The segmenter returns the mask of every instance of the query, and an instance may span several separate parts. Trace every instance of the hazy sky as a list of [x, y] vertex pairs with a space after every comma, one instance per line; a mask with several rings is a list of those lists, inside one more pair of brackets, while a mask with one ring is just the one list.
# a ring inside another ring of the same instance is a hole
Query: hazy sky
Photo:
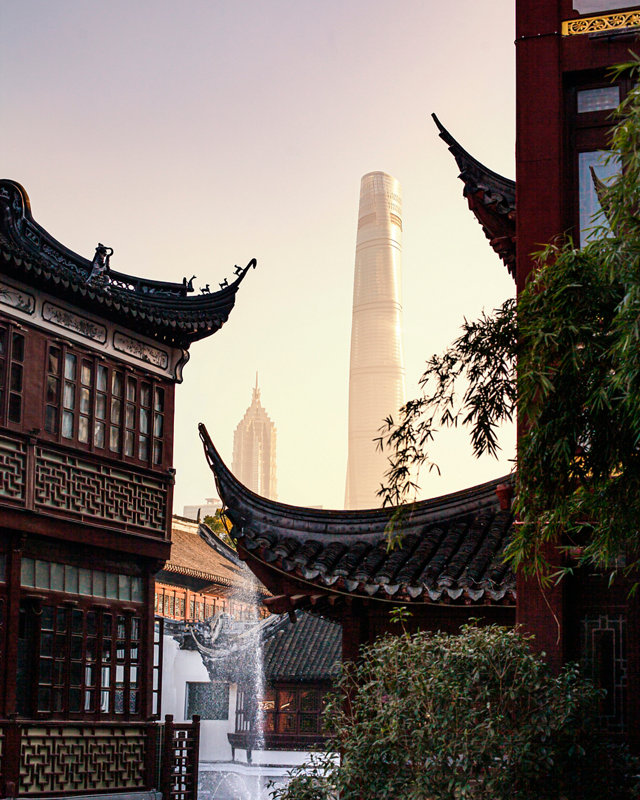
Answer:
[[[367, 171], [384, 170], [400, 180], [404, 194], [404, 338], [408, 397], [414, 393], [426, 358], [453, 339], [463, 318], [497, 306], [515, 287], [466, 206], [455, 163], [429, 117], [432, 110], [471, 153], [498, 172], [514, 176], [514, 0], [462, 0], [449, 4], [411, 0], [182, 0], [4, 0], [0, 9], [0, 68], [3, 176], [22, 182], [29, 194], [35, 219], [60, 241], [90, 259], [98, 240], [114, 248], [113, 269], [170, 281], [197, 274], [196, 286], [216, 285], [255, 256], [259, 266], [244, 281], [228, 323], [216, 335], [192, 347], [183, 385], [177, 387], [175, 511], [215, 493], [197, 435], [196, 422], [204, 421], [224, 458], [231, 462], [233, 431], [249, 403], [257, 369], [263, 404], [278, 428], [278, 484], [281, 501], [342, 508], [346, 465], [349, 344], [359, 180]], [[509, 471], [513, 434], [509, 432], [503, 462], [472, 460], [465, 434], [443, 433], [436, 454], [444, 475], [424, 477], [424, 494], [429, 497], [489, 479]]]

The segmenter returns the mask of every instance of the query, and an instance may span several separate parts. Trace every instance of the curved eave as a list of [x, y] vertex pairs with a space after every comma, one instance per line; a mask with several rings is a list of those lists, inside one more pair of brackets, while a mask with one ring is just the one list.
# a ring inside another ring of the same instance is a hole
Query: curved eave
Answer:
[[460, 171], [459, 177], [464, 183], [463, 194], [467, 199], [470, 208], [481, 225], [491, 246], [507, 267], [511, 275], [515, 278], [516, 238], [515, 224], [516, 214], [516, 189], [515, 182], [491, 170], [468, 153], [441, 123], [436, 115], [431, 114], [441, 136], [455, 159]]
[[287, 504], [261, 497], [242, 484], [227, 467], [213, 444], [205, 425], [200, 423], [198, 427], [206, 458], [214, 477], [219, 494], [232, 521], [237, 524], [233, 517], [237, 516], [239, 524], [250, 524], [253, 531], [271, 528], [304, 541], [320, 535], [326, 542], [333, 538], [340, 541], [367, 539], [378, 539], [384, 536], [392, 516], [400, 510], [402, 530], [405, 535], [428, 524], [471, 513], [490, 504], [497, 507], [499, 503], [496, 493], [496, 487], [509, 481], [510, 477], [502, 477], [468, 489], [394, 508], [380, 508], [365, 510], [345, 510], [311, 509]]
[[361, 511], [315, 510], [288, 505], [260, 497], [237, 480], [226, 466], [214, 446], [204, 425], [200, 424], [199, 429], [205, 453], [228, 517], [232, 523], [240, 554], [261, 581], [274, 593], [274, 610], [288, 610], [291, 597], [306, 598], [300, 608], [313, 605], [326, 595], [359, 597], [394, 602], [514, 605], [516, 580], [501, 558], [511, 522], [511, 512], [500, 510], [495, 488], [509, 479], [498, 479], [467, 490], [401, 507], [398, 521], [403, 537], [403, 547], [388, 552], [386, 530], [396, 509], [377, 509]]
[[211, 335], [225, 323], [234, 305], [237, 291], [250, 268], [257, 266], [254, 258], [245, 268], [235, 268], [236, 280], [218, 291], [188, 296], [188, 285], [143, 279], [109, 270], [105, 285], [91, 284], [88, 280], [92, 267], [91, 262], [62, 245], [33, 220], [29, 198], [23, 187], [14, 181], [0, 180], [0, 204], [2, 211], [0, 222], [0, 270], [34, 288], [42, 290], [101, 316], [116, 321], [159, 341], [178, 347], [187, 347], [193, 342]]

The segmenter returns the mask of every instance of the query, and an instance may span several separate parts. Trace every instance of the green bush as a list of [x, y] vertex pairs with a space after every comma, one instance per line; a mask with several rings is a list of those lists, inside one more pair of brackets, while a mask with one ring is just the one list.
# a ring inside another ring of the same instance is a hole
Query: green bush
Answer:
[[360, 663], [345, 665], [337, 692], [327, 705], [326, 720], [335, 734], [333, 746], [342, 753], [341, 763], [316, 761], [309, 773], [299, 768], [287, 788], [273, 794], [280, 800], [384, 800], [599, 800], [637, 797], [630, 775], [636, 767], [622, 749], [608, 745], [595, 720], [602, 693], [581, 676], [576, 665], [567, 665], [558, 677], [552, 675], [543, 660], [532, 652], [527, 638], [512, 629], [466, 625], [458, 635], [435, 633], [383, 637], [363, 650]]

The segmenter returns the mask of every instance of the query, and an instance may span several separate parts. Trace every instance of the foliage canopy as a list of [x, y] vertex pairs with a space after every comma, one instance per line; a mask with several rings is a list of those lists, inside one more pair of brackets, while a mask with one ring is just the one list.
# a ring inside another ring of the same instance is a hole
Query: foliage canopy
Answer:
[[[404, 406], [398, 419], [387, 418], [379, 443], [390, 452], [390, 469], [380, 493], [385, 504], [395, 505], [410, 498], [416, 486], [411, 476], [416, 467], [435, 468], [428, 449], [437, 428], [461, 423], [470, 427], [474, 455], [497, 454], [497, 425], [518, 415], [520, 426], [517, 468], [517, 510], [520, 520], [508, 554], [514, 565], [549, 576], [550, 569], [544, 555], [548, 543], [570, 549], [582, 564], [635, 573], [640, 561], [640, 319], [640, 91], [637, 85], [622, 103], [611, 139], [612, 156], [622, 168], [613, 184], [599, 187], [604, 214], [589, 243], [579, 250], [568, 237], [550, 244], [538, 255], [529, 282], [516, 303], [512, 299], [474, 323], [465, 322], [462, 334], [442, 356], [432, 357], [421, 380], [422, 396]], [[636, 61], [616, 68], [616, 75], [628, 71], [637, 79], [640, 66]], [[460, 393], [460, 378], [466, 382]]]

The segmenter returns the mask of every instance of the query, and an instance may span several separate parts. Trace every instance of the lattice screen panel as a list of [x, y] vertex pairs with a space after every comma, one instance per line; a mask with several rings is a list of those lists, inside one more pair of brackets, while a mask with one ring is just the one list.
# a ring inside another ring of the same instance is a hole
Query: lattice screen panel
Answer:
[[24, 502], [25, 496], [26, 448], [23, 442], [6, 437], [0, 435], [0, 496], [7, 499]]
[[581, 660], [586, 673], [602, 688], [608, 693], [601, 704], [600, 714], [602, 721], [610, 730], [621, 731], [625, 729], [624, 708], [624, 698], [627, 680], [626, 621], [622, 614], [601, 614], [585, 616], [581, 621]]
[[23, 734], [21, 750], [20, 793], [69, 792], [77, 793], [97, 790], [144, 789], [144, 777], [145, 735], [143, 728], [78, 726], [56, 727], [29, 727]]
[[163, 532], [165, 527], [167, 492], [166, 486], [160, 482], [125, 469], [115, 468], [42, 448], [36, 448], [35, 499], [36, 505], [61, 511], [85, 515]]
[[168, 787], [163, 787], [168, 800], [190, 800], [194, 797], [198, 779], [198, 738], [195, 727], [190, 725], [176, 725], [171, 732], [172, 738], [170, 750], [170, 782]]

